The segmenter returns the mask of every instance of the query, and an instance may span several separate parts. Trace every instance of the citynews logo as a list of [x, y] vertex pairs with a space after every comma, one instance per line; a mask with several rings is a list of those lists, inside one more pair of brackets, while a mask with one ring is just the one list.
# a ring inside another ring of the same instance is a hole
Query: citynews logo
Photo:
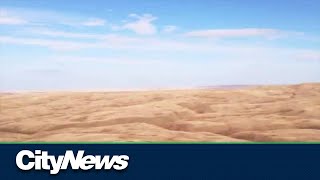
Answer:
[[[93, 168], [97, 170], [103, 169], [108, 170], [113, 169], [118, 170], [122, 170], [128, 167], [129, 156], [125, 155], [115, 155], [111, 156], [107, 155], [103, 156], [98, 155], [92, 156], [94, 155], [88, 155], [84, 156], [85, 150], [78, 150], [76, 157], [72, 150], [67, 150], [64, 155], [59, 155], [57, 158], [53, 155], [48, 155], [48, 151], [36, 150], [34, 154], [31, 150], [21, 150], [16, 156], [16, 164], [20, 169], [25, 171], [33, 169], [38, 170], [46, 170], [50, 171], [50, 174], [58, 174], [61, 169], [66, 170], [70, 163], [72, 170], [88, 170]], [[23, 161], [24, 158], [28, 158], [28, 161], [26, 162]]]

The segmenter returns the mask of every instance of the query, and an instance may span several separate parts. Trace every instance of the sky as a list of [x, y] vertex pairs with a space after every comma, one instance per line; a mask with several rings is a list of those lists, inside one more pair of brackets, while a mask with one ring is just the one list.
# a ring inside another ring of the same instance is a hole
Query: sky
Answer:
[[126, 0], [92, 0], [88, 1], [74, 0], [0, 0], [0, 91], [20, 91], [75, 90], [90, 90], [180, 88], [221, 85], [291, 84], [313, 82], [320, 82], [320, 0], [270, 0], [266, 1], [248, 0]]

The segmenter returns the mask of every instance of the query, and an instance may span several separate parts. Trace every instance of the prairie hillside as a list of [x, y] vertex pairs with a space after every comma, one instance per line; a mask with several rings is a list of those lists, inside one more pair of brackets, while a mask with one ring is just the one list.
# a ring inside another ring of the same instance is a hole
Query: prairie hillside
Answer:
[[305, 84], [282, 86], [272, 86], [250, 87], [235, 89], [203, 89], [115, 92], [46, 92], [0, 93], [0, 141], [145, 141], [259, 141], [320, 141], [320, 82], [311, 84]]

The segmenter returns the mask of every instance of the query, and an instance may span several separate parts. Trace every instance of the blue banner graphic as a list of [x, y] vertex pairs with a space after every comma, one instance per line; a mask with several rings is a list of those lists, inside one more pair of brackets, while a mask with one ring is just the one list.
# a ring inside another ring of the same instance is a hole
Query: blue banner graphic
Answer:
[[0, 162], [0, 179], [30, 179], [34, 180], [41, 179], [90, 179], [94, 180], [101, 179], [146, 179], [150, 180], [161, 179], [232, 179], [253, 179], [257, 180], [268, 179], [288, 179], [293, 180], [295, 179], [320, 180], [320, 144], [1, 144]]

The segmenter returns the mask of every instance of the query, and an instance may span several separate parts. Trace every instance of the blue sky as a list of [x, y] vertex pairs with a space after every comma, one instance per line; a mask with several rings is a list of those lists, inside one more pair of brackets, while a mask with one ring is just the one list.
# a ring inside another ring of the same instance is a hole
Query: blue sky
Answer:
[[32, 0], [25, 1], [17, 0], [1, 0], [0, 8], [0, 90], [5, 91], [28, 90], [89, 90], [112, 89], [169, 88], [184, 88], [202, 86], [236, 84], [286, 84], [310, 82], [320, 82], [320, 1], [314, 0], [280, 0], [259, 1], [253, 0], [220, 0], [194, 1], [162, 0], [157, 1], [143, 0], [92, 1]]

